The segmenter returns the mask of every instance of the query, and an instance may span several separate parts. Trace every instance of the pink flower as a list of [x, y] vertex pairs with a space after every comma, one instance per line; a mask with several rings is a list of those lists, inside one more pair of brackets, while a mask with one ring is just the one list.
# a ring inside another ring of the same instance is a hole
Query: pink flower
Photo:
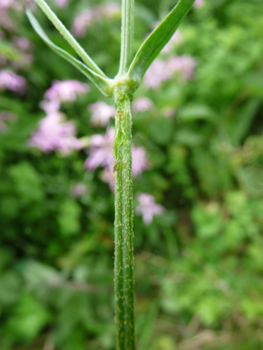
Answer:
[[87, 187], [84, 183], [80, 182], [77, 183], [71, 186], [70, 191], [71, 196], [74, 198], [78, 198], [82, 195], [86, 193], [87, 193]]
[[139, 176], [142, 172], [144, 170], [148, 168], [149, 166], [149, 164], [147, 158], [145, 149], [142, 147], [137, 147], [133, 145], [132, 148], [132, 160], [133, 158], [132, 167], [133, 177], [135, 177]]
[[26, 51], [30, 49], [31, 47], [31, 42], [27, 39], [23, 37], [15, 37], [14, 36], [13, 41], [18, 48], [24, 51]]
[[138, 97], [140, 98], [136, 98], [132, 103], [132, 110], [134, 113], [138, 112], [142, 112], [150, 110], [153, 106], [153, 103], [149, 98], [145, 97]]
[[16, 74], [9, 70], [1, 70], [0, 73], [0, 90], [4, 90], [6, 89], [23, 94], [26, 90], [26, 81], [23, 77]]
[[65, 154], [69, 154], [73, 150], [82, 148], [81, 142], [75, 137], [76, 131], [73, 121], [64, 122], [64, 114], [57, 112], [49, 114], [41, 120], [39, 128], [33, 135], [30, 140], [30, 145], [38, 148], [43, 151], [47, 153], [51, 151], [58, 150]]
[[182, 34], [181, 34], [179, 30], [177, 30], [173, 35], [169, 41], [162, 50], [161, 52], [163, 53], [167, 53], [171, 51], [176, 44], [180, 44], [183, 40]]
[[[102, 176], [102, 180], [109, 183], [110, 187], [113, 188], [113, 169], [115, 162], [113, 155], [114, 129], [115, 128], [109, 128], [105, 135], [101, 135], [99, 134], [91, 136], [91, 140], [89, 152], [89, 156], [85, 162], [84, 165], [87, 170], [92, 170], [97, 168], [100, 166], [105, 167]], [[132, 168], [133, 176], [136, 177], [140, 175], [144, 169], [147, 169], [149, 165], [146, 155], [146, 153], [143, 147], [137, 147], [133, 145], [132, 148], [132, 158], [133, 156]]]
[[197, 62], [195, 58], [189, 55], [183, 55], [181, 56], [175, 56], [166, 60], [156, 59], [152, 64], [147, 71], [145, 75], [144, 81], [145, 85], [149, 88], [158, 89], [163, 81], [170, 80], [176, 71], [183, 80], [190, 80], [193, 78], [194, 72]]
[[62, 8], [67, 6], [68, 4], [68, 0], [54, 0], [55, 4], [59, 7]]
[[58, 112], [60, 108], [60, 102], [57, 100], [42, 100], [44, 101], [40, 102], [40, 106], [47, 114], [51, 114], [55, 112]]
[[65, 101], [73, 102], [76, 100], [77, 94], [83, 94], [88, 93], [90, 89], [89, 85], [83, 83], [76, 80], [66, 80], [64, 81], [54, 81], [52, 84], [51, 88], [48, 89], [44, 95], [46, 99], [53, 100], [57, 100], [61, 102], [67, 102]]
[[189, 55], [183, 55], [181, 56], [176, 56], [168, 60], [167, 64], [168, 68], [172, 72], [179, 72], [179, 73], [184, 80], [189, 80], [193, 79], [194, 73], [194, 71], [197, 65], [197, 62], [195, 58]]
[[93, 126], [106, 126], [108, 123], [110, 118], [114, 118], [115, 116], [115, 111], [114, 107], [107, 104], [104, 102], [101, 101], [90, 104], [88, 108], [91, 113], [92, 113], [90, 121]]
[[94, 10], [90, 9], [86, 9], [74, 19], [72, 31], [74, 32], [74, 34], [80, 37], [84, 37], [86, 33], [86, 27], [87, 27], [91, 26], [94, 20]]
[[151, 65], [147, 71], [145, 75], [144, 80], [145, 85], [149, 88], [158, 89], [163, 81], [166, 81], [172, 78], [172, 72], [168, 69], [167, 64], [166, 62], [159, 59], [156, 59]]
[[7, 8], [16, 6], [16, 2], [18, 1], [12, 0], [1, 0], [0, 3], [0, 8]]
[[112, 192], [114, 192], [115, 183], [113, 175], [113, 166], [111, 169], [107, 168], [104, 168], [104, 169], [101, 175], [101, 180], [104, 182], [108, 183], [109, 186]]
[[8, 8], [3, 6], [1, 8], [1, 0], [0, 3], [0, 9], [1, 13], [0, 18], [0, 27], [4, 28], [9, 31], [14, 31], [16, 27], [15, 21], [12, 21], [14, 20], [10, 18], [10, 14], [9, 13]]
[[165, 210], [161, 205], [156, 204], [154, 197], [152, 195], [144, 193], [141, 193], [137, 195], [137, 199], [139, 203], [137, 207], [135, 209], [135, 213], [142, 216], [144, 223], [148, 225], [152, 222], [154, 216], [163, 214]]
[[84, 37], [86, 33], [86, 28], [90, 26], [95, 22], [99, 21], [105, 18], [113, 17], [115, 14], [120, 12], [120, 8], [118, 4], [114, 3], [109, 3], [102, 5], [98, 5], [91, 9], [86, 9], [75, 18], [73, 23], [73, 27], [72, 29], [75, 35], [82, 37]]
[[90, 155], [85, 162], [84, 166], [87, 170], [91, 170], [95, 169], [100, 166], [108, 168], [113, 168], [114, 164], [113, 153], [114, 132], [114, 128], [110, 128], [104, 136], [99, 134], [91, 136], [91, 140]]
[[204, 6], [205, 0], [195, 0], [195, 2], [193, 6], [196, 8], [200, 8]]

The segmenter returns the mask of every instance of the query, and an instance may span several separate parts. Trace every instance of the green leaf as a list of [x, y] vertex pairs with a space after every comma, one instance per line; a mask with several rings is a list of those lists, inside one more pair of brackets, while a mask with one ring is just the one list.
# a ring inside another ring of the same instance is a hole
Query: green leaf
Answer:
[[180, 23], [183, 18], [191, 8], [195, 0], [180, 0], [174, 8], [170, 12], [166, 17], [155, 29], [147, 38], [143, 43], [137, 52], [132, 62], [128, 73], [129, 77], [139, 83], [148, 68], [153, 61], [170, 39], [174, 33], [177, 29]]
[[200, 120], [214, 122], [216, 121], [217, 117], [216, 113], [209, 107], [205, 105], [199, 104], [193, 104], [195, 105], [186, 106], [181, 109], [178, 113], [178, 118], [182, 123], [198, 121]]
[[26, 10], [26, 14], [31, 24], [37, 33], [45, 42], [49, 47], [59, 55], [69, 62], [79, 70], [84, 75], [92, 81], [102, 93], [106, 96], [111, 96], [112, 92], [111, 93], [112, 88], [111, 79], [103, 76], [95, 72], [84, 64], [84, 63], [80, 61], [71, 55], [67, 52], [56, 45], [50, 40], [32, 13], [28, 10]]
[[20, 301], [16, 307], [13, 313], [10, 312], [10, 317], [7, 323], [7, 332], [10, 333], [12, 332], [13, 336], [17, 341], [34, 339], [43, 327], [47, 324], [50, 319], [50, 314], [47, 308], [39, 301], [32, 295], [28, 293], [23, 295]]
[[249, 99], [247, 103], [234, 114], [230, 120], [226, 122], [227, 131], [231, 142], [235, 145], [240, 145], [248, 132], [253, 120], [256, 116], [259, 109], [261, 105], [261, 98], [257, 97], [252, 97], [254, 98]]
[[63, 24], [47, 4], [44, 0], [35, 0], [35, 1], [48, 18], [53, 24], [60, 33], [69, 44], [82, 59], [85, 64], [91, 69], [98, 74], [104, 77], [105, 78], [107, 78], [103, 71], [99, 68], [96, 64], [79, 44], [76, 40], [66, 28]]

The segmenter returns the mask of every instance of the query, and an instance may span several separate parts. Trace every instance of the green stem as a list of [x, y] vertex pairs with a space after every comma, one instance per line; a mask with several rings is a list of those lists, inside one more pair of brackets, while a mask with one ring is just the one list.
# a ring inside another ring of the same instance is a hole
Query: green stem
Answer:
[[120, 62], [119, 75], [124, 76], [128, 71], [131, 61], [132, 63], [133, 56], [134, 34], [134, 0], [122, 0], [122, 17], [121, 40], [121, 53]]
[[115, 292], [116, 314], [117, 338], [117, 350], [135, 350], [134, 319], [134, 276], [133, 272], [134, 268], [133, 245], [133, 196], [132, 173], [132, 121], [129, 95], [125, 90], [125, 85], [115, 87], [114, 95], [116, 112], [115, 117], [115, 129], [114, 152], [115, 164], [114, 168], [115, 182], [115, 266], [114, 270], [115, 274]]

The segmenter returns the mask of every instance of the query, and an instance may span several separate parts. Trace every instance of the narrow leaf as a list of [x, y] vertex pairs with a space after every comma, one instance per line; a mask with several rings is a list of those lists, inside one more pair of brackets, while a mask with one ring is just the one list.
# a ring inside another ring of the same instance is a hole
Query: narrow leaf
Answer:
[[26, 14], [31, 24], [37, 33], [45, 42], [49, 47], [59, 55], [69, 62], [85, 75], [86, 77], [90, 79], [105, 96], [111, 96], [111, 80], [103, 77], [92, 70], [83, 63], [75, 58], [67, 52], [54, 44], [48, 37], [32, 13], [28, 10], [26, 10]]
[[66, 28], [63, 24], [47, 4], [44, 0], [34, 0], [37, 4], [46, 15], [53, 24], [64, 38], [75, 51], [87, 66], [95, 72], [105, 78], [107, 78], [107, 77], [104, 73], [96, 64], [79, 44], [76, 40]]
[[166, 17], [145, 40], [137, 52], [132, 62], [128, 73], [129, 77], [139, 83], [148, 68], [153, 61], [170, 39], [174, 33], [177, 29], [180, 23], [183, 18], [188, 12], [192, 6], [195, 0], [180, 0], [174, 8], [170, 12]]

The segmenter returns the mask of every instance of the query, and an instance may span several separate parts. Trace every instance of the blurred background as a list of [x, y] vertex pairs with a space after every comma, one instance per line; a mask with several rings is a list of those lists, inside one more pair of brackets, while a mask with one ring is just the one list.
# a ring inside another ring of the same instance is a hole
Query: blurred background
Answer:
[[[144, 81], [134, 96], [133, 107], [135, 222], [136, 327], [138, 350], [263, 350], [263, 151], [263, 13], [261, 0], [196, 0], [195, 4], [172, 39], [146, 74]], [[0, 232], [0, 350], [114, 350], [115, 344], [113, 276], [114, 232], [114, 201], [111, 165], [113, 125], [113, 100], [104, 98], [77, 70], [49, 49], [32, 29], [18, 0], [0, 0]], [[100, 0], [51, 0], [47, 2], [99, 66], [112, 78], [118, 72], [120, 32], [120, 1], [113, 2]], [[176, 0], [135, 0], [135, 49], [137, 50], [146, 36], [174, 5]], [[53, 42], [73, 54], [72, 50], [38, 8], [35, 15]]]

